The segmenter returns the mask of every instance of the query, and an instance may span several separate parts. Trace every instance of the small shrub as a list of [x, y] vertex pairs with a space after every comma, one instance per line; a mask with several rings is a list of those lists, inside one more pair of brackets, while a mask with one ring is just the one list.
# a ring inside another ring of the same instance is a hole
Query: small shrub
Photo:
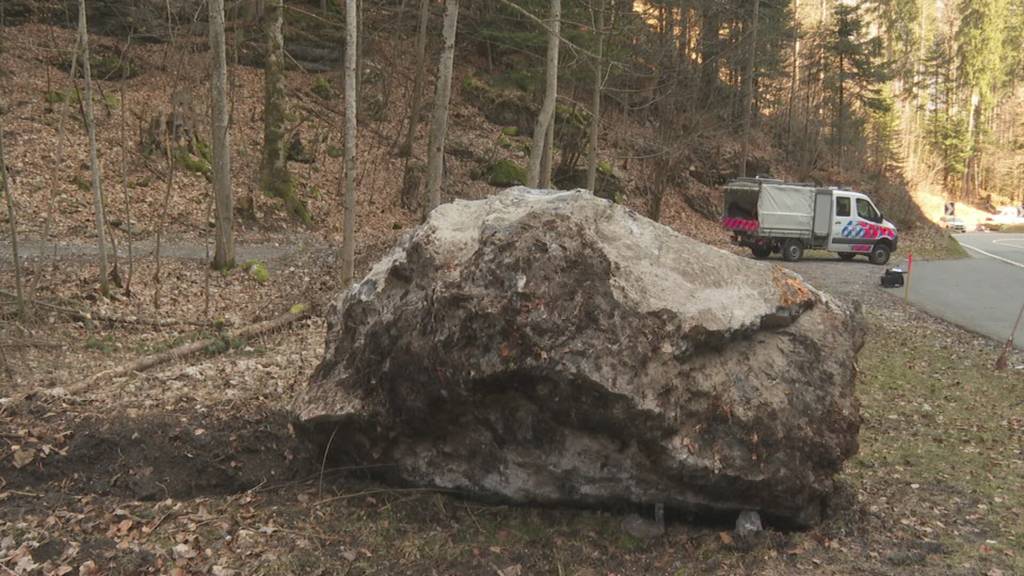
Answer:
[[54, 90], [50, 90], [45, 93], [44, 98], [45, 102], [49, 104], [56, 104], [64, 102], [66, 98], [65, 92]]
[[99, 351], [105, 354], [110, 354], [115, 350], [116, 346], [112, 336], [108, 335], [98, 339], [95, 335], [89, 335], [85, 343], [85, 348], [89, 350]]
[[88, 179], [80, 174], [75, 174], [72, 178], [71, 182], [81, 191], [86, 192], [91, 190], [91, 184]]
[[327, 101], [333, 99], [334, 93], [329, 80], [323, 76], [318, 76], [311, 89], [312, 93], [321, 99]]

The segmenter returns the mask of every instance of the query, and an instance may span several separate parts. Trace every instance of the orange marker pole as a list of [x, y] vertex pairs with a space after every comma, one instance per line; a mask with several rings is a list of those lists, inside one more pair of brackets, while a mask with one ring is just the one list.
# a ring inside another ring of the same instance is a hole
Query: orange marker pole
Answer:
[[908, 253], [908, 257], [907, 276], [905, 284], [905, 300], [909, 301], [909, 292], [911, 280], [912, 272], [912, 253]]

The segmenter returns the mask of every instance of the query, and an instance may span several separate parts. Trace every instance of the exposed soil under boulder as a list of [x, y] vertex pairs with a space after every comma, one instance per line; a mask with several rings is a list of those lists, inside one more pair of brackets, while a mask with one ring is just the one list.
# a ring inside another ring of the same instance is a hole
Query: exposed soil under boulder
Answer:
[[863, 341], [859, 315], [779, 267], [734, 256], [683, 236], [622, 207], [580, 191], [554, 193], [515, 188], [485, 200], [441, 205], [362, 281], [341, 295], [329, 316], [326, 355], [296, 404], [300, 431], [338, 462], [372, 465], [390, 480], [518, 502], [583, 504], [656, 503], [700, 513], [758, 510], [770, 517], [806, 526], [817, 521], [842, 463], [857, 451], [860, 414], [854, 394], [855, 356]]

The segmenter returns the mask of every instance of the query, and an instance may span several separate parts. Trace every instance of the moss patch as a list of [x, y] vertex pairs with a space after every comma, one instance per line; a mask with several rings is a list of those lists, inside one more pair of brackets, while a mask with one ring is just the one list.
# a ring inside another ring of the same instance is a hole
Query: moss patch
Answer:
[[176, 157], [180, 166], [187, 171], [204, 176], [208, 181], [212, 181], [212, 167], [209, 161], [184, 149], [179, 149], [176, 154]]
[[242, 269], [246, 271], [251, 278], [260, 284], [264, 284], [268, 282], [270, 278], [269, 270], [264, 262], [257, 260], [251, 260], [242, 264]]
[[526, 169], [511, 160], [506, 159], [502, 159], [494, 162], [485, 167], [480, 176], [489, 184], [498, 187], [505, 187], [525, 184], [526, 178]]

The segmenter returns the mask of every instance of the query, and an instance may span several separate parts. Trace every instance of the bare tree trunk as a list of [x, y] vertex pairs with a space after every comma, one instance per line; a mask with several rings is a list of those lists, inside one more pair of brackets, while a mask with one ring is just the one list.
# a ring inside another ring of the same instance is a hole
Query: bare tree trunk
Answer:
[[544, 101], [535, 126], [527, 171], [527, 186], [534, 188], [538, 186], [541, 180], [541, 166], [544, 153], [544, 143], [547, 137], [549, 123], [553, 122], [556, 104], [560, 37], [561, 0], [550, 0], [551, 11], [548, 30], [548, 42], [546, 64], [546, 80]]
[[364, 46], [365, 42], [363, 14], [363, 0], [357, 0], [356, 11], [357, 30], [356, 41], [356, 99], [361, 101], [365, 66], [364, 61]]
[[751, 120], [753, 104], [753, 78], [755, 71], [759, 12], [760, 0], [754, 0], [753, 17], [751, 35], [751, 43], [745, 81], [746, 87], [744, 98], [745, 98], [743, 114], [743, 132], [741, 148], [740, 176], [747, 176]]
[[594, 70], [594, 80], [592, 100], [592, 119], [589, 134], [589, 149], [586, 188], [593, 192], [596, 191], [597, 177], [598, 155], [599, 138], [601, 111], [601, 94], [603, 81], [604, 19], [604, 13], [605, 9], [604, 0], [597, 0], [596, 34], [598, 34], [597, 55]]
[[[793, 35], [793, 54], [792, 73], [788, 100], [787, 121], [787, 146], [791, 148], [794, 123], [794, 111], [796, 91], [799, 84], [800, 76], [800, 38], [798, 24], [795, 24]], [[794, 0], [794, 13], [797, 17], [798, 21], [800, 0]]]
[[541, 161], [541, 171], [538, 186], [544, 189], [548, 189], [552, 187], [552, 172], [554, 145], [554, 130], [557, 119], [557, 110], [550, 122], [548, 122], [544, 143], [543, 153]]
[[420, 4], [419, 21], [416, 46], [416, 71], [413, 89], [410, 100], [409, 117], [407, 129], [404, 141], [399, 149], [399, 153], [404, 156], [411, 156], [418, 122], [423, 88], [426, 72], [426, 35], [429, 19], [430, 0], [421, 0]]
[[213, 173], [213, 182], [216, 213], [215, 251], [213, 267], [219, 270], [231, 269], [235, 263], [233, 232], [233, 202], [231, 186], [231, 173], [228, 104], [226, 96], [227, 71], [224, 26], [224, 0], [209, 0], [210, 24], [210, 43], [213, 56], [213, 65], [211, 89]]
[[427, 175], [428, 202], [427, 214], [441, 203], [441, 188], [443, 172], [443, 161], [450, 97], [459, 4], [458, 0], [446, 0], [446, 9], [443, 27], [444, 44], [439, 63], [434, 107], [429, 140]]
[[165, 228], [169, 203], [174, 182], [176, 163], [174, 162], [173, 145], [169, 133], [165, 137], [165, 150], [167, 165], [167, 174], [165, 191], [160, 212], [160, 219], [156, 236], [154, 255], [155, 262], [153, 303], [155, 309], [159, 310], [162, 288], [161, 265], [161, 253], [163, 233]]
[[[131, 217], [131, 199], [128, 181], [128, 154], [127, 150], [128, 140], [126, 130], [126, 111], [128, 104], [125, 86], [127, 74], [127, 67], [123, 67], [119, 90], [120, 91], [121, 107], [120, 130], [121, 144], [122, 184], [124, 200], [124, 222], [127, 245], [128, 267], [127, 275], [123, 288], [125, 296], [131, 294], [131, 284], [134, 268], [133, 246], [132, 235], [133, 231]], [[126, 46], [125, 57], [129, 54]]]
[[345, 95], [345, 136], [344, 189], [344, 212], [341, 280], [344, 287], [352, 283], [354, 275], [354, 241], [356, 198], [356, 156], [357, 134], [357, 63], [358, 21], [357, 0], [346, 0]]
[[[292, 208], [290, 204], [293, 194], [291, 177], [287, 164], [287, 144], [285, 140], [285, 118], [286, 98], [284, 73], [283, 20], [283, 0], [268, 0], [266, 16], [266, 54], [264, 88], [264, 143], [262, 163], [262, 187], [267, 194], [273, 197], [282, 199]], [[303, 217], [300, 212], [294, 214]]]
[[90, 151], [90, 164], [92, 176], [92, 184], [98, 248], [99, 252], [100, 280], [101, 291], [104, 296], [109, 296], [108, 268], [107, 255], [105, 243], [105, 227], [103, 201], [101, 182], [100, 166], [98, 158], [92, 96], [92, 87], [85, 0], [79, 0], [79, 33], [81, 38], [83, 69], [85, 84], [84, 107], [88, 132]]
[[15, 206], [13, 195], [8, 182], [3, 143], [3, 124], [2, 120], [3, 112], [0, 108], [0, 189], [6, 198], [6, 202], [11, 236], [12, 253], [14, 264], [16, 287], [16, 300], [19, 316], [25, 319], [27, 312], [25, 295], [24, 297], [18, 242], [17, 224]]

